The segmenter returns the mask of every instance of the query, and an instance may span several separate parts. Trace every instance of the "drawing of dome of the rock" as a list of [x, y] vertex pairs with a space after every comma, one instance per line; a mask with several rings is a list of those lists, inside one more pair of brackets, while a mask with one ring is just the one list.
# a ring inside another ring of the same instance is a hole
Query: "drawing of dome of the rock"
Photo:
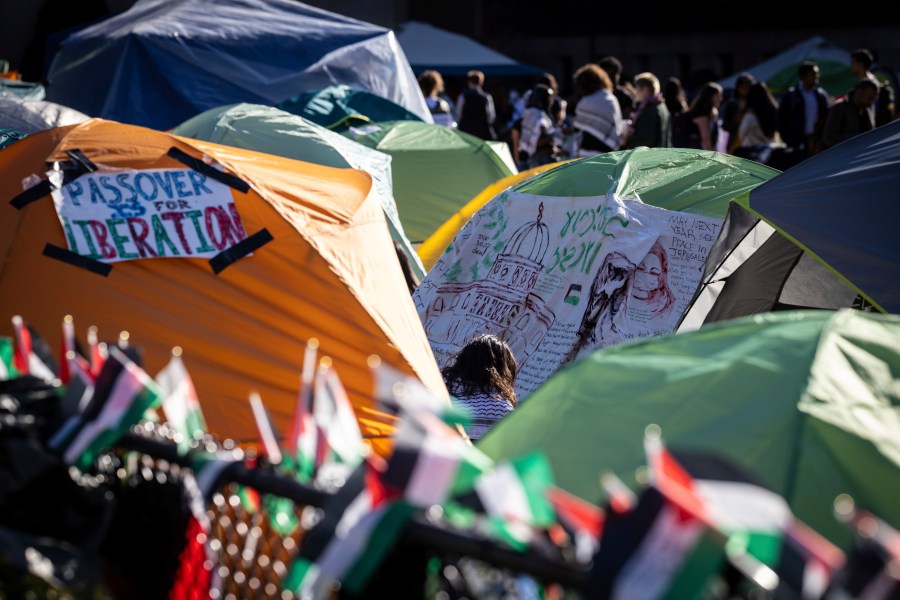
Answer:
[[511, 236], [493, 265], [488, 278], [493, 281], [515, 288], [526, 290], [532, 289], [536, 282], [538, 274], [543, 266], [543, 262], [549, 243], [549, 231], [547, 225], [542, 222], [544, 204], [540, 202], [536, 221], [527, 223], [519, 227]]
[[544, 204], [538, 206], [537, 218], [520, 226], [510, 237], [495, 260], [487, 277], [468, 282], [445, 282], [440, 285], [426, 311], [425, 328], [431, 343], [461, 347], [474, 336], [483, 333], [494, 333], [509, 342], [519, 363], [520, 367], [541, 342], [555, 320], [555, 315], [540, 296], [532, 291], [544, 266], [543, 261], [549, 245], [549, 229], [542, 221]]

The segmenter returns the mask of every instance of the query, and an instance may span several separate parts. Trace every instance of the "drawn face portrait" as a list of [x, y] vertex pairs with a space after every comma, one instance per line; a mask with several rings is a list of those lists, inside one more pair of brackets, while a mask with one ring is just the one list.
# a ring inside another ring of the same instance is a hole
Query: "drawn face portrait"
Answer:
[[637, 267], [634, 276], [634, 281], [632, 287], [632, 296], [641, 300], [649, 300], [654, 292], [660, 288], [661, 262], [658, 256], [654, 252], [649, 252]]

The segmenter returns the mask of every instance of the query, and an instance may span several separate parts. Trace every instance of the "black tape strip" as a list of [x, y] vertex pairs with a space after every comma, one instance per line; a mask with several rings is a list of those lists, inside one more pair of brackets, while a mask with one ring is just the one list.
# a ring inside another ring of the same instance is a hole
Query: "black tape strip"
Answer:
[[81, 169], [86, 172], [93, 172], [97, 170], [97, 166], [89, 159], [83, 153], [80, 149], [72, 149], [66, 150], [66, 154], [74, 161], [80, 165]]
[[105, 277], [111, 272], [112, 266], [108, 264], [74, 253], [67, 249], [55, 246], [49, 243], [44, 246], [43, 255], [87, 270]]
[[249, 184], [235, 176], [218, 170], [199, 159], [192, 156], [173, 146], [166, 154], [192, 169], [208, 177], [233, 188], [243, 193], [249, 192], [250, 188]]
[[263, 246], [274, 239], [272, 235], [264, 228], [231, 247], [221, 252], [208, 261], [214, 273], [218, 274], [223, 270], [241, 258]]
[[42, 198], [47, 195], [53, 190], [49, 180], [42, 180], [41, 182], [24, 191], [12, 199], [9, 203], [15, 208], [20, 210], [29, 204]]
[[[67, 185], [79, 177], [87, 173], [96, 171], [97, 167], [79, 149], [65, 151], [73, 160], [48, 163], [48, 168], [54, 168], [62, 172], [62, 185]], [[51, 193], [53, 187], [50, 181], [45, 179], [12, 199], [9, 204], [20, 210], [29, 204], [42, 198]]]

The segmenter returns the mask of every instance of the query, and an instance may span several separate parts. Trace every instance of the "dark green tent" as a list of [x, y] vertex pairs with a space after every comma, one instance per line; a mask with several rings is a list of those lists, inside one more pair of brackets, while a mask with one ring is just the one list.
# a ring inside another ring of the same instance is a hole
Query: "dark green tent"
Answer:
[[598, 350], [558, 373], [530, 395], [523, 404], [482, 439], [478, 446], [495, 460], [541, 449], [550, 459], [556, 479], [563, 488], [595, 502], [602, 496], [599, 478], [602, 469], [611, 469], [633, 486], [635, 469], [645, 464], [643, 433], [648, 424], [660, 425], [664, 441], [672, 448], [716, 453], [753, 473], [774, 491], [783, 495], [799, 518], [836, 543], [846, 545], [850, 540], [848, 530], [834, 519], [831, 508], [836, 495], [849, 493], [858, 504], [896, 526], [900, 523], [900, 317], [845, 309], [841, 311], [795, 311], [765, 314], [706, 326], [699, 330]]

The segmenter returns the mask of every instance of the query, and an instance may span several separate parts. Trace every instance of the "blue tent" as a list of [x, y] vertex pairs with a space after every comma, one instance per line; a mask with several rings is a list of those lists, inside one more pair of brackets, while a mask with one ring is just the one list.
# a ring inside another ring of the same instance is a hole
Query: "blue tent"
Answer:
[[130, 10], [79, 31], [66, 38], [54, 60], [48, 78], [47, 99], [102, 118], [166, 130], [212, 107], [241, 102], [273, 105], [307, 90], [322, 88], [332, 84], [346, 84], [385, 97], [431, 122], [431, 117], [407, 60], [391, 30], [289, 0], [139, 0]]

